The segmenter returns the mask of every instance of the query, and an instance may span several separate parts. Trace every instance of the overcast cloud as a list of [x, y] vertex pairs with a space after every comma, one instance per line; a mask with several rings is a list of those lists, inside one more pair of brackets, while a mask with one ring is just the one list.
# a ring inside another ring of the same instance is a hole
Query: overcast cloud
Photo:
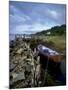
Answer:
[[19, 2], [15, 1], [10, 1], [9, 6], [9, 16], [10, 22], [9, 20], [10, 26], [10, 34], [13, 34], [20, 33], [18, 34], [23, 33], [21, 34], [25, 33], [28, 34], [35, 33], [42, 30], [46, 30], [54, 26], [65, 24], [66, 20], [65, 22], [66, 11], [65, 13], [66, 9], [66, 6], [62, 4], [48, 4], [44, 3], [46, 4], [39, 3], [21, 2], [17, 1]]

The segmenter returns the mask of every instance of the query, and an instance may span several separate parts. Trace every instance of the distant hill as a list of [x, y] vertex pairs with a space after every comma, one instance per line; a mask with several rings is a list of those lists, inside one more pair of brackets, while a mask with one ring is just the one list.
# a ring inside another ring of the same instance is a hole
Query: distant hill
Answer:
[[60, 26], [55, 26], [48, 30], [44, 30], [40, 32], [38, 32], [34, 35], [66, 35], [66, 25], [65, 24]]

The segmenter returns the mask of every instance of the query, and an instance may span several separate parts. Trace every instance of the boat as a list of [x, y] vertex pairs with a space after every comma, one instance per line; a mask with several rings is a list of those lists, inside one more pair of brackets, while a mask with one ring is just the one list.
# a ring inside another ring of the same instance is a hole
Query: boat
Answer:
[[45, 46], [40, 44], [40, 45], [37, 46], [37, 49], [40, 55], [42, 55], [49, 58], [47, 59], [49, 60], [53, 60], [55, 62], [60, 62], [62, 59], [63, 61], [64, 55], [65, 54], [59, 53], [56, 51], [49, 48]]

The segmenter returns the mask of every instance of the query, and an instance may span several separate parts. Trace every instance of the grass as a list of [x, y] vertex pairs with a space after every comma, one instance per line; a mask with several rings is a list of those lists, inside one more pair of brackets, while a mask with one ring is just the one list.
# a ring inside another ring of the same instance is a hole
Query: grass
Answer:
[[66, 48], [66, 38], [63, 34], [63, 36], [41, 36], [38, 38], [32, 39], [30, 43], [32, 47], [36, 46], [35, 47], [39, 44], [44, 44], [44, 45], [53, 49], [59, 52], [65, 53], [66, 51], [65, 52]]
[[56, 50], [60, 52], [64, 52], [66, 47], [66, 40], [65, 36], [46, 36], [48, 37], [44, 37], [46, 38], [45, 41], [53, 43], [53, 46]]

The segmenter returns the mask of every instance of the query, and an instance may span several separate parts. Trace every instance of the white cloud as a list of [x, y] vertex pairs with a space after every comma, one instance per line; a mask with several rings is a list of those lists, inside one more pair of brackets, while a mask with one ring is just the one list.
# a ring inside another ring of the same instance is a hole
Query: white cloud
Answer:
[[58, 15], [56, 11], [52, 11], [50, 12], [55, 19], [56, 17], [57, 19]]
[[61, 20], [63, 20], [62, 15], [61, 11], [60, 13], [59, 10], [56, 9], [56, 10], [52, 8], [45, 8], [45, 11], [42, 7], [40, 11], [40, 8], [37, 8], [33, 7], [35, 8], [31, 7], [33, 8], [31, 12], [30, 11], [26, 13], [25, 12], [26, 9], [21, 9], [15, 6], [11, 5], [10, 6], [10, 33], [29, 33], [36, 32], [49, 29], [51, 27], [59, 24], [64, 21]]
[[12, 32], [15, 34], [17, 33], [22, 34], [27, 32], [25, 31], [28, 31], [30, 26], [28, 25], [18, 25], [17, 27], [16, 25], [16, 29], [15, 27]]
[[10, 11], [17, 12], [19, 11], [14, 7], [16, 6], [11, 5], [9, 6], [10, 10]]
[[27, 15], [26, 15], [22, 12], [16, 7], [12, 5], [10, 5], [10, 22], [15, 22], [13, 23], [17, 22], [15, 23], [22, 21], [20, 22], [25, 22], [26, 20], [30, 20], [31, 18]]
[[51, 27], [44, 25], [46, 24], [43, 25], [39, 23], [36, 23], [31, 26], [31, 30], [38, 31], [49, 29]]
[[47, 12], [49, 16], [50, 17], [54, 19], [58, 19], [60, 16], [60, 12], [58, 12], [55, 10], [48, 9]]
[[25, 18], [18, 15], [17, 14], [13, 15], [11, 13], [10, 18], [10, 22], [15, 22], [13, 23], [17, 22], [15, 23], [20, 22], [22, 21], [23, 22], [27, 20]]
[[39, 23], [36, 23], [32, 25], [25, 25], [27, 24], [23, 25], [18, 25], [11, 30], [10, 33], [14, 33], [14, 34], [18, 33], [20, 34], [23, 33], [21, 34], [26, 33], [24, 34], [29, 33], [27, 34], [35, 33], [40, 31], [49, 29], [51, 27], [49, 26], [43, 25]]

